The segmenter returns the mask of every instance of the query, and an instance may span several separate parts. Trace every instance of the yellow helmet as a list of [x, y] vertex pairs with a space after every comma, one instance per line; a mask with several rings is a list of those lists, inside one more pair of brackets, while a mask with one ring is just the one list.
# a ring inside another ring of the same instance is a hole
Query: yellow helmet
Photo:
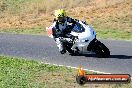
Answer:
[[56, 18], [57, 20], [58, 18], [59, 17], [65, 17], [66, 15], [66, 14], [65, 10], [61, 9], [57, 10], [56, 9], [54, 14]]

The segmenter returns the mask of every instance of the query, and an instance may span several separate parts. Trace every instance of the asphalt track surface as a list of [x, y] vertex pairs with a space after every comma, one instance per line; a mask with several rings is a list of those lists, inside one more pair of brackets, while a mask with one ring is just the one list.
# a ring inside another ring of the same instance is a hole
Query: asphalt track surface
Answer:
[[110, 49], [111, 53], [111, 54], [110, 58], [97, 58], [95, 55], [95, 54], [90, 53], [86, 54], [82, 54], [78, 56], [71, 56], [67, 53], [63, 55], [60, 54], [54, 40], [45, 36], [31, 35], [10, 34], [0, 33], [0, 55], [4, 55], [20, 57], [41, 61], [45, 63], [48, 63], [61, 65], [68, 66], [77, 67], [81, 65], [86, 69], [104, 72], [109, 73], [121, 74], [120, 73], [128, 74], [132, 75], [132, 41], [106, 40], [99, 40], [102, 42]]

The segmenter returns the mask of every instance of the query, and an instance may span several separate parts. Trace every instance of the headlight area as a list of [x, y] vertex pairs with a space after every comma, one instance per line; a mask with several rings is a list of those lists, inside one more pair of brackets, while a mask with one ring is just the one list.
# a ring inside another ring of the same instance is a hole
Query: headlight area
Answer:
[[88, 39], [84, 39], [79, 41], [80, 42], [82, 42], [82, 43], [90, 41]]

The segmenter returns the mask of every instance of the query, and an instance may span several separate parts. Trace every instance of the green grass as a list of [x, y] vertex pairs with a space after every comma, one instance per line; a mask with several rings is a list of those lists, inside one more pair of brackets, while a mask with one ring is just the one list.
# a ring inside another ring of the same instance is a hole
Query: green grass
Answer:
[[[97, 34], [97, 38], [108, 39], [124, 40], [132, 40], [132, 32], [130, 32], [122, 30], [107, 29], [101, 29], [95, 28], [95, 30]], [[0, 29], [0, 32], [5, 33], [13, 33], [22, 34], [26, 34], [41, 35], [48, 35], [45, 33], [47, 33], [45, 29], [40, 27], [36, 28], [16, 28], [12, 29], [14, 28], [10, 29]]]
[[[22, 58], [16, 58], [12, 57], [0, 56], [0, 88], [74, 88], [72, 87], [79, 88], [86, 88], [90, 87], [97, 88], [95, 87], [104, 88], [131, 88], [132, 86], [132, 84], [101, 84], [86, 84], [83, 86], [78, 85], [76, 82], [75, 77], [76, 79], [77, 70], [61, 66], [57, 66], [45, 64], [31, 60], [26, 60]], [[90, 73], [92, 72], [88, 72], [86, 73]]]
[[111, 39], [122, 40], [132, 40], [132, 32], [129, 32], [121, 30], [107, 29], [101, 29], [97, 30], [96, 28], [97, 38], [107, 39]]
[[36, 34], [34, 35], [38, 34], [36, 35], [45, 34], [46, 34], [46, 30], [44, 28], [38, 27], [34, 27], [36, 28], [12, 28], [8, 29], [10, 28], [4, 29], [6, 28], [0, 29], [1, 34], [2, 33], [11, 33], [24, 34]]
[[[17, 59], [19, 58], [14, 58], [10, 57], [0, 56], [0, 88], [44, 88], [44, 85], [46, 88], [50, 88], [45, 86], [50, 86], [50, 84], [52, 84], [53, 81], [53, 85], [54, 86], [58, 84], [59, 85], [59, 83], [57, 83], [56, 79], [58, 78], [56, 77], [60, 78], [59, 75], [61, 76], [65, 74], [65, 73], [68, 73], [70, 74], [74, 71], [76, 70], [74, 70], [69, 68], [63, 67], [55, 66], [44, 64], [34, 61], [28, 61], [24, 59], [21, 58]], [[69, 74], [66, 74], [66, 76], [65, 76], [67, 79], [69, 81], [68, 79], [71, 79], [66, 77]], [[64, 74], [61, 73], [64, 72]], [[52, 81], [50, 80], [54, 80]], [[59, 82], [59, 80], [57, 81]]]

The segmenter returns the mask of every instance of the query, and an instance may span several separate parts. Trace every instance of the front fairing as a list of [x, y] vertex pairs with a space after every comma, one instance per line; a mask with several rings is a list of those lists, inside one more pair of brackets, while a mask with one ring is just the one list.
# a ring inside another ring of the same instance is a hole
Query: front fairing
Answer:
[[80, 20], [79, 22], [81, 25], [81, 27], [82, 25], [85, 30], [83, 32], [79, 33], [73, 31], [70, 33], [74, 36], [78, 36], [78, 40], [76, 42], [76, 46], [81, 47], [83, 47], [89, 45], [89, 44], [92, 40], [96, 38], [96, 33], [91, 26], [90, 26], [86, 24], [83, 24]]

